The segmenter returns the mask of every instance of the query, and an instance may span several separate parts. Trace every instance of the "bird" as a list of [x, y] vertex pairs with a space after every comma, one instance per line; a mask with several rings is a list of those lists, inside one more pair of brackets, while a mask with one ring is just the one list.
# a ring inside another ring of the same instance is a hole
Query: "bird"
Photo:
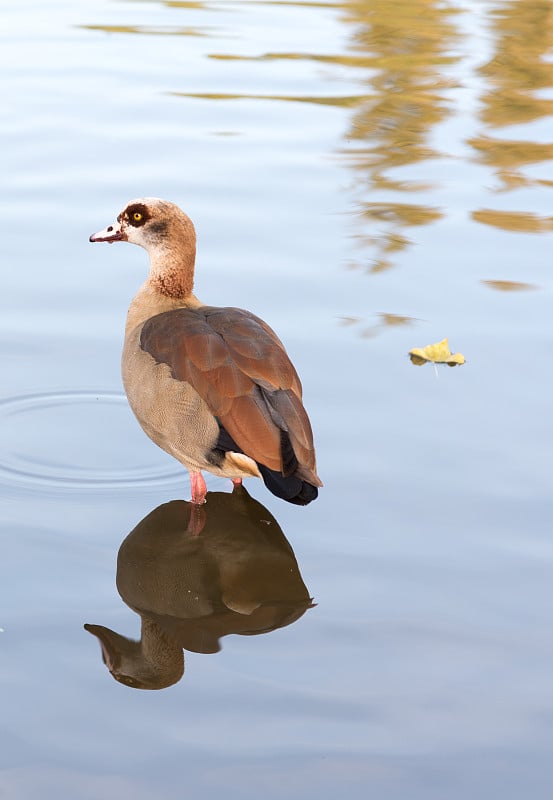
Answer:
[[315, 499], [322, 484], [317, 472], [312, 426], [302, 401], [302, 384], [281, 340], [267, 323], [246, 309], [205, 305], [193, 293], [197, 235], [192, 221], [175, 203], [147, 196], [128, 203], [113, 223], [89, 237], [89, 242], [129, 242], [143, 247], [149, 255], [149, 274], [132, 299], [127, 315], [121, 365], [123, 383], [130, 407], [146, 434], [160, 447], [178, 460], [189, 471], [192, 503], [201, 508], [208, 492], [202, 471], [231, 479], [238, 486], [244, 477], [260, 477], [273, 495], [295, 505], [306, 505]]

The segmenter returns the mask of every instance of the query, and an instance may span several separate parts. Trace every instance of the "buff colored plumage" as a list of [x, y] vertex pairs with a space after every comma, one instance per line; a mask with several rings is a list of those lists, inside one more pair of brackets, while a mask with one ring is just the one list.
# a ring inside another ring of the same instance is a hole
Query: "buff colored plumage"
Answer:
[[279, 338], [266, 323], [248, 311], [235, 308], [218, 308], [202, 304], [193, 294], [196, 239], [193, 222], [176, 205], [153, 197], [130, 202], [112, 225], [90, 237], [90, 241], [128, 241], [146, 248], [150, 258], [150, 274], [132, 301], [128, 312], [122, 361], [123, 380], [129, 403], [141, 426], [152, 440], [180, 461], [190, 472], [193, 503], [203, 504], [206, 492], [202, 470], [240, 482], [245, 476], [261, 477], [270, 491], [289, 502], [304, 505], [315, 499], [321, 482], [317, 474], [311, 426], [303, 405], [301, 382]]

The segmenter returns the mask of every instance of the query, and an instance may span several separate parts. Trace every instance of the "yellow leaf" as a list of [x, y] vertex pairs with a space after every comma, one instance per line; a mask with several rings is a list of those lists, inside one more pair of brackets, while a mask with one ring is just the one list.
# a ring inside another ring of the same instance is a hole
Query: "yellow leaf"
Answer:
[[414, 348], [408, 352], [412, 363], [419, 366], [428, 362], [439, 363], [444, 363], [452, 367], [465, 364], [465, 358], [461, 353], [452, 354], [449, 349], [448, 339], [446, 338], [439, 342], [420, 348]]

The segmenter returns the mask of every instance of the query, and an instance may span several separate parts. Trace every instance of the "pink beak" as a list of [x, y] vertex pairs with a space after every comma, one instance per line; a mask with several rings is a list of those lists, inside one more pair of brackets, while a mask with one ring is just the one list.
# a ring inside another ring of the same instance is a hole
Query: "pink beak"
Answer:
[[112, 225], [110, 225], [104, 229], [88, 237], [90, 242], [107, 242], [111, 243], [117, 241], [122, 241], [126, 240], [126, 235], [122, 232], [120, 223], [118, 221]]

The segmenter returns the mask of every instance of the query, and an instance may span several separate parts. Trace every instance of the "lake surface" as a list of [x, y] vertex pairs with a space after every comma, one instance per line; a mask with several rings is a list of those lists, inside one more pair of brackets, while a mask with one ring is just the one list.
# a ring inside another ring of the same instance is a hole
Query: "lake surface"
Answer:
[[[552, 372], [553, 7], [543, 0], [286, 2], [250, 0], [43, 2], [7, 0], [2, 7], [3, 144], [0, 435], [1, 580], [0, 629], [0, 796], [5, 800], [127, 798], [376, 798], [384, 800], [546, 799], [551, 794], [553, 715]], [[143, 435], [126, 405], [118, 369], [126, 306], [147, 271], [146, 255], [136, 247], [89, 245], [87, 236], [110, 223], [132, 197], [162, 196], [180, 204], [196, 222], [199, 244], [195, 293], [207, 303], [246, 307], [266, 319], [282, 337], [301, 375], [324, 485], [317, 502], [303, 509], [279, 501], [254, 480], [232, 495], [230, 482], [208, 476], [207, 524], [199, 540], [187, 535], [189, 484], [185, 472]], [[413, 366], [408, 351], [446, 338], [465, 366]]]

